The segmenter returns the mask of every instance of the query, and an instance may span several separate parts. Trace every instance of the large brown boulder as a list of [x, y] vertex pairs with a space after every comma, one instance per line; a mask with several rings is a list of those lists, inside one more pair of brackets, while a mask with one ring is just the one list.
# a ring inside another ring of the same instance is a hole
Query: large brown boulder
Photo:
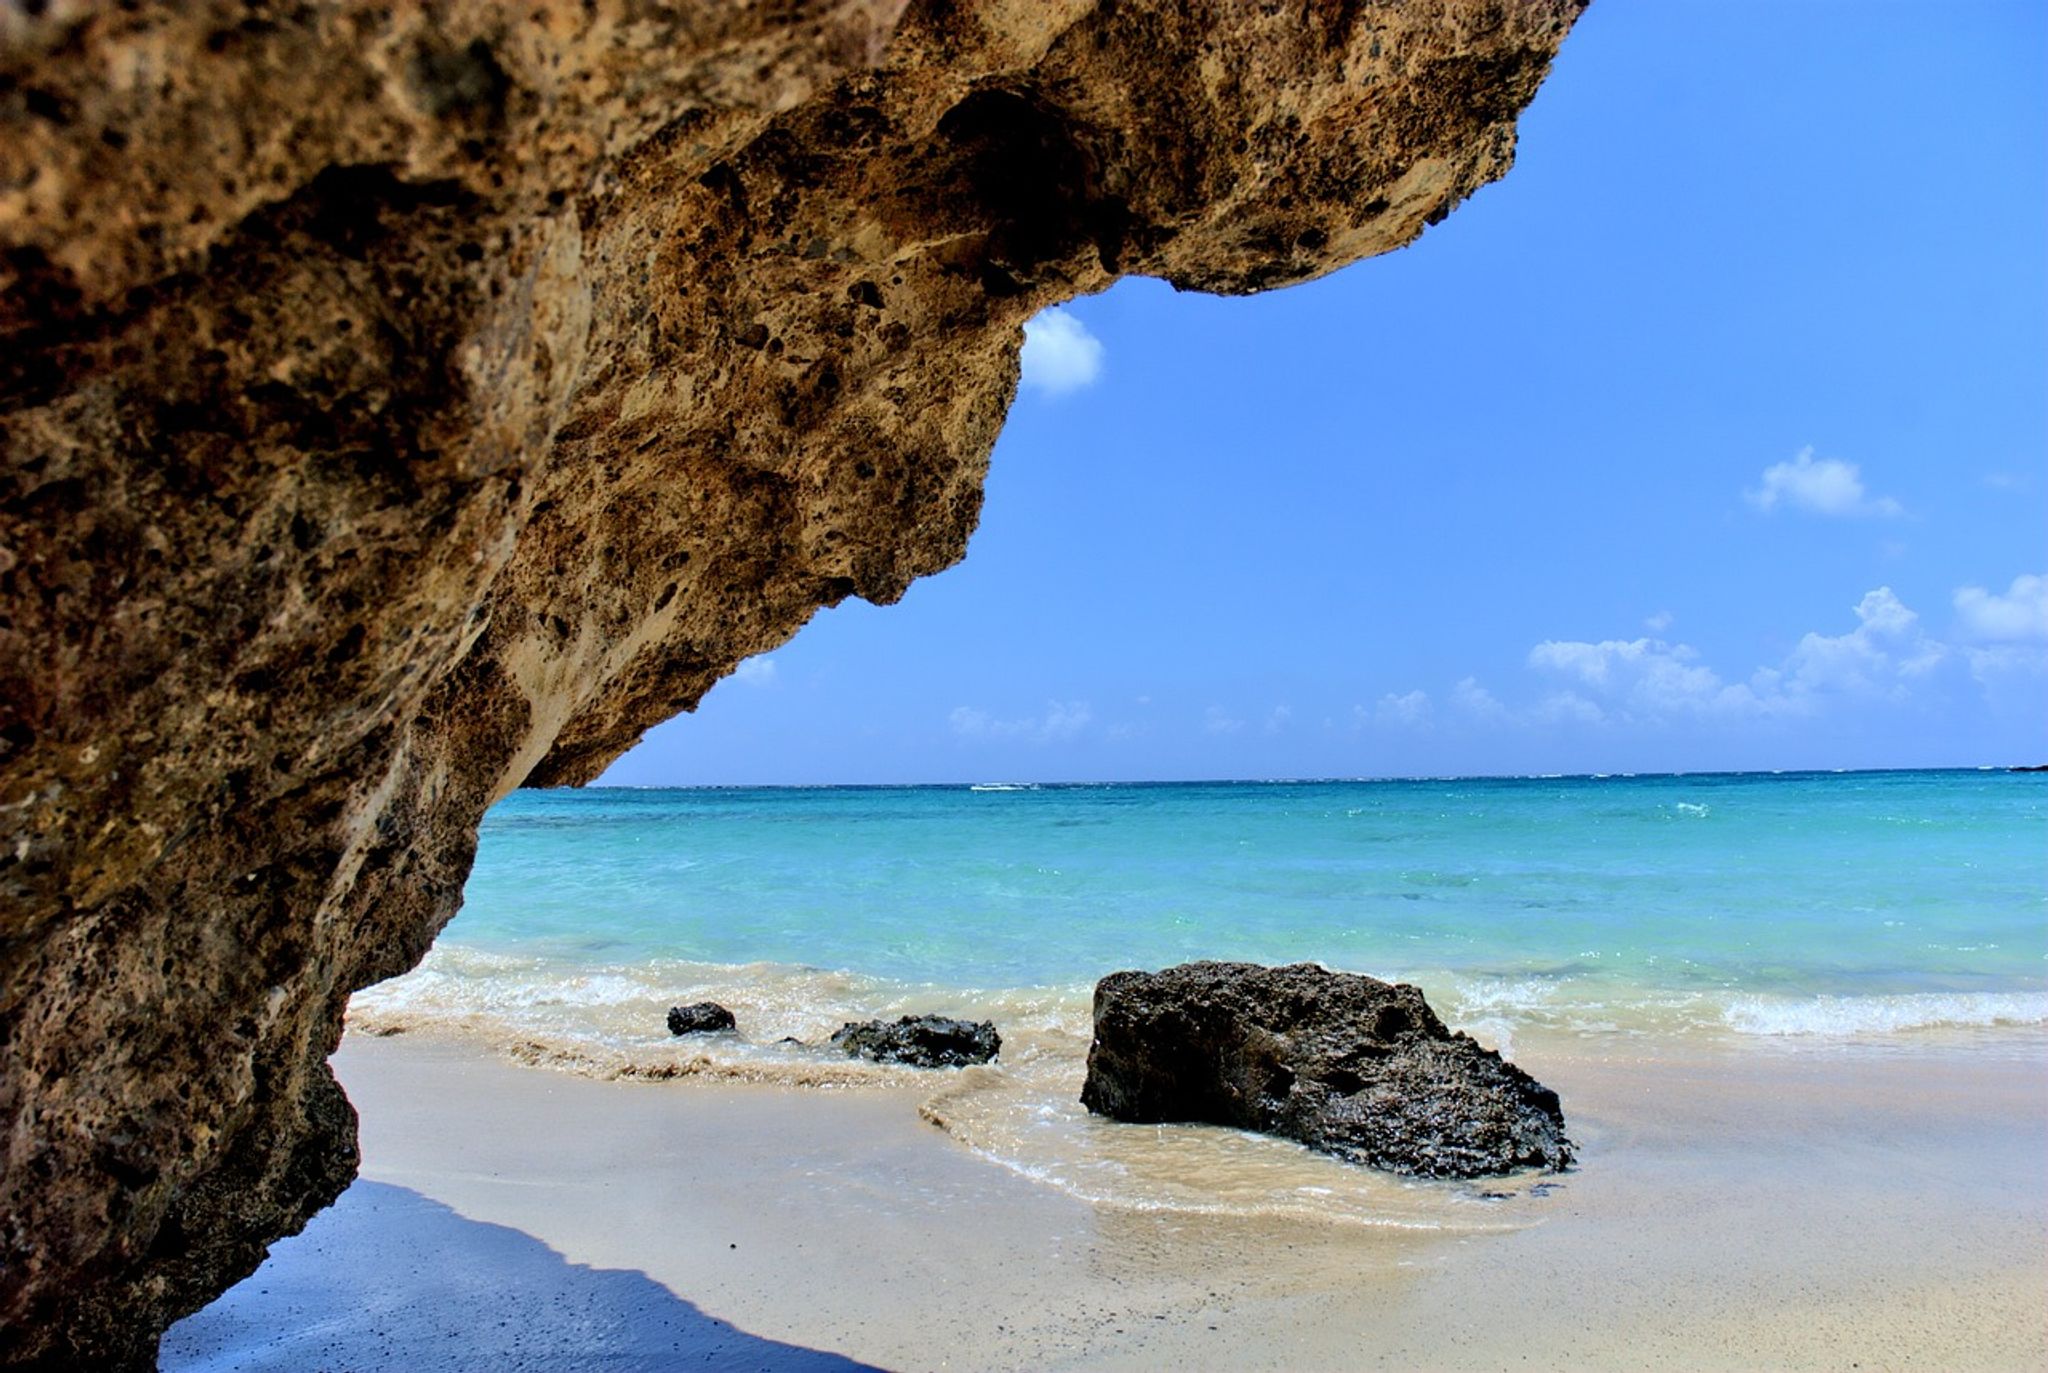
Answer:
[[1557, 1095], [1468, 1036], [1448, 1030], [1415, 987], [1303, 964], [1272, 968], [1248, 963], [1197, 962], [1154, 972], [1118, 972], [1098, 983], [1094, 1004], [1095, 1025], [1082, 1101], [1091, 1111], [1130, 1123], [1203, 1122], [1280, 1135], [1356, 1163], [1423, 1177], [1466, 1179], [1527, 1168], [1564, 1169], [1573, 1157]]
[[354, 1118], [327, 1068], [350, 991], [411, 968], [458, 906], [483, 811], [518, 785], [580, 784], [734, 667], [849, 595], [886, 603], [963, 553], [1031, 314], [1135, 272], [1198, 291], [1247, 292], [1303, 280], [1404, 243], [1510, 165], [1515, 122], [1580, 8], [1578, 0], [975, 0], [811, 0], [755, 5], [634, 0], [48, 2], [0, 5], [0, 1104], [0, 1362], [146, 1366], [159, 1329], [247, 1272], [353, 1176]]

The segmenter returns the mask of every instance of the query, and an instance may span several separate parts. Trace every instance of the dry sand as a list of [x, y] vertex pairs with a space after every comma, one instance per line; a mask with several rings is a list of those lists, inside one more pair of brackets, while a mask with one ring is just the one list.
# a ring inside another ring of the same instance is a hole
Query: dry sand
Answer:
[[2048, 1055], [2039, 1039], [1981, 1039], [1889, 1049], [1664, 1046], [1601, 1057], [1578, 1045], [1523, 1045], [1517, 1057], [1562, 1093], [1583, 1160], [1554, 1190], [1477, 1206], [1502, 1233], [1440, 1233], [1100, 1209], [987, 1163], [919, 1119], [916, 1088], [799, 1089], [701, 1080], [625, 1084], [512, 1065], [464, 1044], [351, 1036], [335, 1061], [363, 1117], [363, 1180], [250, 1279], [166, 1338], [164, 1369], [958, 1369], [2043, 1368], [2048, 1357]]

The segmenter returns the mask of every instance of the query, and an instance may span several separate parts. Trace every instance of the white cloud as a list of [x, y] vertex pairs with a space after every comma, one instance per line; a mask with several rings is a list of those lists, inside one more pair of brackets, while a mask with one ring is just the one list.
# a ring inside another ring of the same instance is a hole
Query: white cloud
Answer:
[[2009, 691], [2026, 690], [2023, 705], [2037, 710], [2040, 699], [2032, 679], [2048, 676], [2048, 650], [2037, 644], [2007, 644], [1968, 646], [1963, 651], [1972, 676], [1994, 701]]
[[1418, 689], [1397, 695], [1392, 693], [1383, 696], [1374, 708], [1373, 717], [1377, 724], [1412, 728], [1420, 727], [1429, 723], [1432, 713], [1432, 704], [1426, 692]]
[[1890, 497], [1873, 497], [1866, 491], [1858, 465], [1838, 459], [1815, 459], [1812, 446], [1802, 449], [1792, 461], [1776, 464], [1763, 470], [1760, 488], [1743, 492], [1746, 500], [1766, 513], [1783, 505], [1817, 514], [1838, 517], [1895, 517], [1904, 513], [1902, 505]]
[[1024, 324], [1025, 342], [1021, 351], [1022, 384], [1050, 395], [1065, 394], [1093, 384], [1101, 374], [1104, 352], [1103, 343], [1090, 332], [1078, 317], [1054, 307], [1039, 313]]
[[1954, 593], [1953, 602], [1967, 637], [1992, 642], [2048, 639], [2048, 576], [2023, 574], [2014, 578], [2008, 591], [2002, 595], [1976, 586], [1964, 586]]
[[1281, 704], [1274, 707], [1267, 717], [1262, 727], [1265, 734], [1274, 735], [1282, 731], [1286, 726], [1292, 714], [1291, 707]]
[[1852, 696], [1904, 699], [1918, 682], [1951, 656], [1948, 646], [1926, 635], [1918, 616], [1886, 586], [1867, 593], [1856, 606], [1857, 628], [1835, 636], [1809, 631], [1779, 665], [1758, 668], [1746, 682], [1726, 680], [1689, 645], [1650, 638], [1594, 642], [1550, 640], [1532, 647], [1527, 661], [1533, 669], [1568, 680], [1570, 687], [1545, 698], [1528, 715], [1538, 722], [1578, 721], [1657, 722], [1676, 717], [1806, 715], [1816, 712], [1827, 699]]
[[950, 712], [947, 723], [954, 734], [971, 739], [1018, 740], [1042, 744], [1070, 740], [1081, 734], [1093, 720], [1091, 707], [1084, 701], [1049, 701], [1044, 715], [1008, 719], [996, 718], [977, 708], [961, 705]]
[[1547, 695], [1532, 711], [1532, 717], [1540, 723], [1549, 724], [1577, 723], [1584, 724], [1598, 724], [1606, 718], [1605, 713], [1599, 705], [1571, 690], [1565, 690]]
[[1669, 610], [1660, 610], [1645, 618], [1643, 623], [1645, 628], [1654, 633], [1660, 633], [1670, 627], [1674, 622], [1674, 615]]
[[1221, 705], [1210, 705], [1205, 712], [1203, 724], [1204, 733], [1219, 735], [1236, 733], [1242, 729], [1243, 720], [1231, 716]]
[[1807, 705], [1816, 693], [1831, 692], [1901, 696], [1910, 679], [1924, 675], [1947, 657], [1947, 646], [1925, 635], [1917, 614], [1904, 605], [1888, 586], [1868, 592], [1855, 607], [1859, 627], [1843, 635], [1806, 634], [1780, 669], [1761, 671], [1754, 680], [1767, 691], [1783, 695], [1793, 705]]
[[[1813, 718], [1850, 700], [1941, 703], [1965, 666], [1993, 706], [2031, 704], [2048, 674], [2048, 575], [2022, 574], [2001, 594], [1977, 587], [1957, 588], [1953, 598], [1965, 640], [1953, 644], [1929, 634], [1922, 619], [1887, 585], [1870, 590], [1854, 605], [1855, 626], [1841, 633], [1808, 632], [1777, 664], [1760, 666], [1745, 679], [1723, 677], [1693, 646], [1653, 637], [1591, 641], [1547, 640], [1529, 649], [1527, 665], [1559, 685], [1528, 704], [1507, 705], [1469, 676], [1449, 694], [1449, 710], [1470, 721], [1528, 726], [1655, 725], [1673, 720]], [[1400, 724], [1428, 709], [1423, 692], [1384, 696], [1376, 709], [1354, 708], [1355, 723]]]
[[[1697, 652], [1689, 646], [1646, 637], [1627, 641], [1546, 641], [1530, 649], [1529, 666], [1568, 679], [1608, 702], [1609, 707], [1630, 718], [1663, 718], [1675, 714], [1745, 709], [1753, 703], [1748, 688], [1726, 684], [1711, 668], [1699, 662]], [[1598, 704], [1572, 692], [1549, 700], [1553, 718], [1588, 718], [1587, 705], [1604, 714]]]
[[1092, 711], [1086, 702], [1054, 702], [1049, 705], [1048, 713], [1040, 723], [1040, 736], [1049, 739], [1069, 739], [1081, 733], [1092, 720]]
[[742, 683], [759, 686], [773, 683], [777, 678], [777, 669], [773, 658], [768, 656], [756, 656], [741, 660], [732, 673], [733, 678]]
[[1452, 700], [1457, 709], [1471, 718], [1484, 722], [1492, 722], [1504, 719], [1508, 716], [1507, 710], [1497, 698], [1474, 678], [1468, 676], [1457, 683], [1452, 690]]

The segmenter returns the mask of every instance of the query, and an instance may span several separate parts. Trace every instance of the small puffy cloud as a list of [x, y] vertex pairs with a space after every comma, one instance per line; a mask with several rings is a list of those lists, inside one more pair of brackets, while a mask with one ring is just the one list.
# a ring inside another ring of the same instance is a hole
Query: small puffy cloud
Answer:
[[1092, 709], [1085, 701], [1049, 701], [1043, 715], [1006, 719], [994, 717], [985, 711], [962, 705], [950, 712], [947, 723], [954, 734], [966, 739], [1015, 740], [1043, 744], [1070, 740], [1081, 734], [1092, 721]]
[[1996, 643], [2048, 639], [2048, 576], [2023, 574], [2014, 578], [2008, 590], [2002, 595], [1977, 586], [1964, 586], [1954, 593], [1953, 602], [1965, 634], [1972, 639]]
[[1050, 702], [1047, 713], [1039, 723], [1040, 736], [1049, 740], [1071, 739], [1081, 733], [1092, 720], [1092, 712], [1087, 702]]
[[760, 686], [772, 683], [777, 679], [777, 669], [773, 658], [764, 655], [747, 658], [741, 661], [734, 670], [732, 675], [735, 680], [749, 685]]
[[1901, 695], [1908, 679], [1922, 676], [1947, 657], [1947, 646], [1924, 635], [1917, 614], [1904, 605], [1888, 586], [1868, 592], [1854, 608], [1860, 625], [1848, 633], [1830, 636], [1811, 631], [1804, 636], [1780, 669], [1761, 671], [1754, 680], [1770, 693], [1784, 693], [1796, 704], [1817, 692]]
[[1281, 704], [1274, 707], [1265, 720], [1262, 727], [1264, 734], [1275, 735], [1285, 729], [1292, 715], [1291, 707]]
[[[1963, 651], [1972, 676], [1995, 699], [1999, 693], [2016, 682], [2027, 682], [2048, 676], [2048, 650], [2037, 644], [2006, 643], [1981, 646], [1968, 646]], [[2028, 706], [2037, 705], [2037, 698], [2029, 697]]]
[[1654, 633], [1660, 633], [1670, 627], [1674, 622], [1674, 615], [1669, 610], [1660, 610], [1645, 618], [1643, 623], [1645, 628]]
[[1507, 718], [1508, 711], [1497, 698], [1474, 678], [1469, 676], [1460, 680], [1454, 687], [1451, 695], [1452, 703], [1459, 712], [1475, 720], [1488, 723]]
[[1810, 445], [1790, 460], [1764, 469], [1759, 487], [1744, 492], [1745, 500], [1767, 513], [1781, 506], [1831, 517], [1895, 517], [1904, 513], [1901, 504], [1889, 497], [1873, 497], [1866, 491], [1858, 465], [1838, 459], [1816, 459]]
[[1918, 622], [1918, 615], [1907, 607], [1887, 585], [1866, 593], [1854, 609], [1862, 627], [1877, 635], [1895, 637], [1912, 633]]
[[1091, 385], [1100, 377], [1105, 348], [1077, 317], [1056, 307], [1040, 313], [1024, 324], [1025, 341], [1021, 354], [1022, 373], [1021, 384], [1049, 395], [1065, 394]]
[[1552, 725], [1572, 723], [1585, 724], [1598, 724], [1606, 718], [1605, 712], [1598, 704], [1569, 689], [1550, 694], [1537, 704], [1531, 713], [1532, 717], [1540, 723]]
[[1205, 712], [1203, 722], [1204, 733], [1215, 735], [1235, 734], [1243, 728], [1243, 720], [1231, 716], [1221, 705], [1210, 705]]
[[1975, 641], [1962, 649], [1972, 676], [1994, 700], [2019, 691], [2018, 702], [2037, 709], [2039, 679], [2048, 675], [2048, 576], [2021, 574], [2002, 595], [1972, 585], [1957, 589], [1953, 598], [1965, 637]]
[[1432, 704], [1426, 692], [1418, 689], [1402, 694], [1389, 693], [1381, 698], [1373, 709], [1373, 720], [1380, 725], [1416, 728], [1428, 724], [1432, 714]]

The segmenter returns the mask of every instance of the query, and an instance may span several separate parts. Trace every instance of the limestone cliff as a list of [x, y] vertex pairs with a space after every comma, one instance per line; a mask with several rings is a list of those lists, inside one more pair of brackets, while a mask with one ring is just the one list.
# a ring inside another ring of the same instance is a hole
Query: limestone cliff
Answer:
[[653, 724], [693, 705], [720, 675], [848, 595], [885, 603], [963, 554], [1031, 313], [1134, 272], [1202, 291], [1247, 292], [1298, 281], [1404, 243], [1510, 164], [1514, 122], [1579, 8], [1576, 0], [765, 0], [661, 5], [650, 0], [115, 4], [13, 0], [0, 6], [0, 1144], [0, 1363], [147, 1367], [160, 1328], [244, 1274], [353, 1176], [354, 1116], [326, 1068], [349, 991], [411, 967], [457, 907], [482, 810], [515, 786], [586, 782]]

